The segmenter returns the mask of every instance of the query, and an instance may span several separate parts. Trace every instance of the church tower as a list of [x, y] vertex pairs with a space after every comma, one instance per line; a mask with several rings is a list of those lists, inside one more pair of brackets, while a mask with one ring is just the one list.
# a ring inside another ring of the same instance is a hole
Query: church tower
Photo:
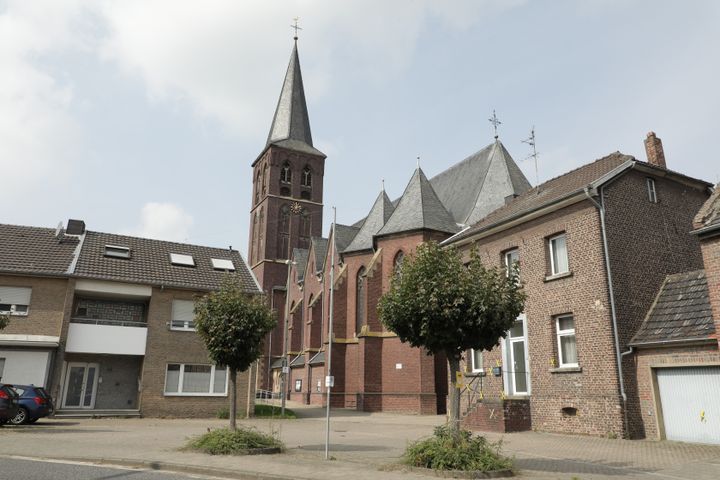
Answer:
[[253, 163], [253, 190], [250, 214], [250, 234], [248, 254], [249, 263], [262, 288], [269, 296], [271, 305], [279, 314], [278, 326], [266, 341], [258, 375], [258, 388], [269, 389], [271, 384], [269, 367], [272, 361], [282, 356], [282, 343], [288, 263], [294, 248], [309, 248], [312, 236], [321, 236], [322, 232], [324, 163], [326, 156], [313, 146], [312, 138], [299, 60], [296, 37], [289, 63], [265, 147]]

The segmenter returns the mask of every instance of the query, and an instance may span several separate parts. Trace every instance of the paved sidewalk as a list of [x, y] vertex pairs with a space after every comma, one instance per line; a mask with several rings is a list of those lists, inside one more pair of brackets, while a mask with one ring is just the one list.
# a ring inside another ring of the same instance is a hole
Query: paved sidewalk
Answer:
[[[203, 433], [208, 429], [225, 426], [227, 421], [208, 419], [177, 420], [155, 419], [44, 420], [30, 426], [0, 428], [0, 455], [36, 457], [98, 462], [207, 474], [230, 478], [305, 479], [411, 479], [428, 477], [387, 466], [397, 463], [408, 442], [431, 434], [434, 427], [444, 422], [444, 417], [360, 413], [352, 411], [332, 410], [331, 453], [335, 460], [323, 460], [325, 431], [324, 410], [292, 405], [301, 418], [297, 420], [250, 419], [238, 422], [265, 431], [277, 431], [288, 447], [286, 455], [227, 457], [179, 451], [189, 437]], [[493, 441], [502, 439], [505, 453], [515, 456], [520, 478], [602, 480], [624, 478], [631, 479], [720, 480], [720, 447], [667, 442], [629, 441], [525, 432], [505, 435], [486, 434]]]

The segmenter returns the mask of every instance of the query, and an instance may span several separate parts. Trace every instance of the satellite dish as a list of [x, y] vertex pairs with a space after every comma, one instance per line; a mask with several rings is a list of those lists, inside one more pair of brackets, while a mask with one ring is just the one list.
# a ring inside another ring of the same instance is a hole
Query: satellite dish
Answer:
[[61, 220], [56, 227], [55, 236], [57, 237], [59, 236], [63, 228], [63, 224]]

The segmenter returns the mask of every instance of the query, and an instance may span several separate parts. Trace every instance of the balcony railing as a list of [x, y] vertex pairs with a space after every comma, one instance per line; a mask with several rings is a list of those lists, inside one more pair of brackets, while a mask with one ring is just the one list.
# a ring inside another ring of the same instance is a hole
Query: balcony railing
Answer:
[[147, 323], [143, 321], [124, 321], [103, 319], [99, 319], [84, 317], [74, 317], [70, 319], [72, 323], [77, 323], [95, 325], [115, 326], [128, 327], [140, 327], [145, 328], [147, 327]]

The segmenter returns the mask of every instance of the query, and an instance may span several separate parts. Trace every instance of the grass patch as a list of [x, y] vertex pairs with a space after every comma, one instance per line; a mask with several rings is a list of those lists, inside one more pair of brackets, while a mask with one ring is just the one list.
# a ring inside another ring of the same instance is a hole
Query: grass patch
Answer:
[[286, 408], [285, 411], [285, 415], [281, 417], [281, 407], [276, 406], [272, 405], [260, 404], [255, 404], [254, 413], [255, 417], [263, 418], [268, 417], [289, 419], [293, 419], [298, 418], [293, 410]]
[[512, 460], [501, 454], [501, 442], [495, 443], [488, 442], [483, 436], [473, 436], [469, 430], [460, 430], [459, 438], [455, 438], [448, 426], [441, 426], [436, 428], [432, 437], [412, 443], [405, 451], [404, 462], [410, 466], [442, 470], [481, 471], [485, 472], [499, 470], [507, 470], [512, 468]]
[[233, 431], [227, 428], [213, 430], [198, 437], [191, 439], [186, 448], [199, 451], [213, 455], [241, 455], [246, 454], [251, 450], [265, 448], [277, 448], [284, 449], [284, 445], [275, 434], [272, 435], [261, 432], [254, 428], [239, 427], [237, 430]]
[[[254, 411], [254, 416], [258, 418], [296, 419], [297, 417], [294, 411], [286, 408], [284, 417], [281, 414], [281, 407], [271, 405], [259, 404], [255, 404]], [[221, 408], [215, 416], [219, 419], [229, 419], [229, 410], [226, 408]], [[244, 418], [244, 416], [238, 415], [238, 418]]]

